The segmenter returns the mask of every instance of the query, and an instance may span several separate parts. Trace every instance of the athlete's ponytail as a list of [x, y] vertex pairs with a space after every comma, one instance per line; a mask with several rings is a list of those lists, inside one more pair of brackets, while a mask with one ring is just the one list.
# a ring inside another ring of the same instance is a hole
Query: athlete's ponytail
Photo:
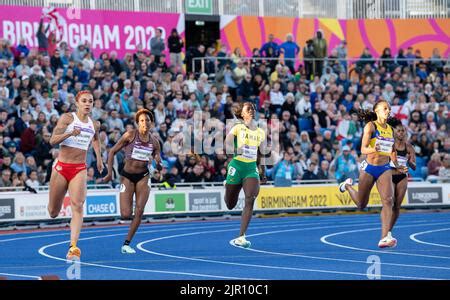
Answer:
[[366, 123], [377, 120], [377, 115], [375, 112], [378, 105], [384, 102], [385, 103], [389, 103], [385, 100], [378, 100], [374, 105], [372, 111], [370, 110], [364, 109], [360, 109], [358, 112], [358, 118]]

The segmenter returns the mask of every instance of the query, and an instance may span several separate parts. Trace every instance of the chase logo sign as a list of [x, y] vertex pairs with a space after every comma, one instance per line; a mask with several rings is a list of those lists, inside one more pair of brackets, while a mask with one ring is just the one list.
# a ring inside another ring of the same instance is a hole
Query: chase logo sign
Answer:
[[443, 203], [442, 188], [442, 187], [412, 187], [408, 188], [408, 195], [409, 203], [412, 204], [420, 204], [439, 203]]
[[114, 195], [103, 195], [101, 196], [88, 196], [87, 199], [87, 215], [114, 215], [117, 213], [117, 209], [116, 196]]

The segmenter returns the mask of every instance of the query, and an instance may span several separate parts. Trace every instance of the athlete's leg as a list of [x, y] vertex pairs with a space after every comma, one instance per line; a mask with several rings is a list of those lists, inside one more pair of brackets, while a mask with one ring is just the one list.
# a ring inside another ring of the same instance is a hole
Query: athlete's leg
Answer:
[[71, 203], [72, 217], [70, 225], [71, 233], [71, 245], [76, 246], [83, 223], [83, 206], [85, 202], [87, 190], [86, 185], [87, 173], [87, 169], [81, 171], [70, 181], [68, 189]]
[[253, 213], [253, 208], [256, 197], [258, 196], [260, 187], [258, 178], [245, 178], [243, 182], [243, 187], [245, 195], [245, 204], [244, 208], [242, 212], [240, 232], [240, 236], [243, 236], [246, 232]]
[[141, 221], [144, 211], [145, 206], [148, 200], [150, 192], [150, 188], [148, 184], [149, 176], [147, 176], [142, 179], [136, 184], [135, 192], [136, 198], [136, 204], [135, 208], [134, 215], [127, 237], [127, 241], [131, 241], [137, 230], [140, 225]]
[[399, 216], [400, 212], [401, 205], [402, 203], [407, 190], [408, 181], [407, 177], [403, 178], [399, 183], [394, 186], [394, 201], [393, 212], [391, 220], [389, 232], [390, 230], [391, 232]]
[[57, 217], [61, 209], [63, 202], [65, 196], [68, 188], [68, 183], [64, 176], [59, 173], [53, 169], [51, 175], [49, 186], [49, 202], [47, 208], [51, 218]]
[[242, 187], [242, 184], [226, 184], [225, 187], [225, 202], [229, 210], [233, 209], [236, 205], [238, 201], [240, 191]]
[[381, 217], [382, 228], [381, 235], [382, 239], [387, 236], [388, 232], [390, 231], [391, 221], [393, 213], [393, 198], [394, 192], [392, 180], [392, 171], [388, 170], [381, 175], [376, 182], [378, 191], [381, 197], [382, 206]]
[[119, 194], [120, 201], [120, 208], [121, 218], [127, 220], [131, 219], [132, 214], [133, 196], [133, 195], [135, 191], [135, 184], [132, 182], [127, 178], [123, 176], [121, 176], [120, 195]]
[[346, 185], [345, 188], [349, 193], [351, 198], [354, 202], [357, 205], [358, 209], [364, 209], [367, 205], [369, 200], [370, 192], [374, 184], [373, 176], [361, 170], [359, 176], [358, 191], [357, 191], [350, 185]]

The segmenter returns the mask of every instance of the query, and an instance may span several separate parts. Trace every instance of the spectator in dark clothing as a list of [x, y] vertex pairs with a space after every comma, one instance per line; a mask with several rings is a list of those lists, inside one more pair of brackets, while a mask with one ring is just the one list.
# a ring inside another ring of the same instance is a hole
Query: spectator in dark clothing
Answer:
[[21, 117], [20, 119], [17, 119], [14, 125], [14, 137], [20, 137], [25, 130], [29, 125], [30, 119], [31, 121], [31, 116], [29, 113], [25, 112], [24, 112]]
[[150, 43], [151, 53], [156, 56], [155, 57], [156, 62], [159, 62], [160, 58], [162, 54], [165, 49], [165, 46], [164, 41], [162, 37], [162, 29], [158, 28], [155, 31], [155, 35], [152, 39], [151, 37]]
[[197, 73], [202, 73], [201, 68], [201, 60], [194, 60], [194, 58], [201, 58], [205, 57], [205, 51], [206, 49], [204, 45], [201, 44], [197, 46], [199, 47], [190, 47], [186, 54], [186, 66], [187, 72], [193, 72], [192, 66], [193, 60], [195, 63], [195, 66], [194, 66], [196, 74]]
[[274, 36], [273, 34], [269, 34], [268, 38], [268, 42], [264, 43], [259, 52], [262, 57], [278, 57], [279, 55], [279, 45], [275, 42], [274, 41]]
[[313, 162], [311, 162], [308, 168], [303, 175], [302, 180], [315, 180], [319, 179], [317, 175], [314, 173], [315, 167], [316, 169], [316, 164]]
[[38, 48], [39, 54], [46, 55], [48, 54], [48, 39], [46, 35], [49, 29], [50, 25], [46, 25], [48, 26], [44, 29], [43, 20], [43, 16], [41, 16], [41, 17], [38, 29], [36, 35], [38, 42]]
[[35, 149], [37, 145], [36, 144], [36, 137], [37, 125], [35, 120], [30, 120], [29, 123], [29, 127], [24, 130], [20, 137], [21, 139], [20, 149], [22, 153], [26, 156], [31, 155], [36, 151]]
[[57, 49], [56, 49], [53, 56], [51, 58], [51, 68], [54, 74], [55, 72], [56, 74], [56, 70], [60, 68], [63, 69], [64, 69], [64, 66], [61, 60], [60, 55], [60, 51]]
[[184, 45], [183, 41], [179, 35], [176, 29], [172, 29], [170, 37], [168, 39], [168, 45], [170, 57], [170, 64], [174, 66], [176, 66], [176, 72], [178, 72], [182, 70], [182, 65], [181, 52]]
[[249, 101], [254, 103], [255, 98], [254, 93], [252, 78], [250, 74], [246, 74], [245, 78], [244, 79], [238, 87], [237, 92], [238, 98], [239, 100], [244, 102]]
[[36, 147], [36, 151], [35, 155], [36, 159], [38, 165], [42, 166], [46, 166], [52, 159], [52, 156], [51, 151], [53, 147], [51, 146], [50, 141], [51, 133], [47, 132], [44, 132], [42, 136], [42, 140], [40, 142]]

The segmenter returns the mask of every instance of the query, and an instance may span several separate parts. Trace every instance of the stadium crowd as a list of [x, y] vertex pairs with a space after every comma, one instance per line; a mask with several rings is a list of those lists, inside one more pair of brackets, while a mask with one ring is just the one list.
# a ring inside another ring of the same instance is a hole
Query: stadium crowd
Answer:
[[[393, 116], [402, 120], [408, 131], [409, 141], [414, 147], [417, 157], [417, 169], [409, 176], [424, 178], [428, 176], [450, 177], [449, 96], [450, 62], [435, 49], [431, 57], [423, 59], [419, 49], [409, 48], [394, 54], [387, 47], [380, 58], [372, 57], [368, 49], [364, 49], [360, 58], [352, 61], [347, 58], [347, 45], [345, 41], [330, 51], [320, 31], [302, 48], [293, 41], [292, 35], [287, 35], [285, 42], [277, 42], [273, 35], [269, 35], [268, 41], [253, 51], [253, 58], [244, 58], [239, 48], [231, 50], [220, 43], [189, 48], [183, 60], [183, 41], [174, 29], [166, 40], [159, 31], [151, 42], [151, 51], [138, 50], [119, 58], [115, 51], [105, 52], [96, 58], [87, 42], [82, 43], [75, 49], [70, 49], [65, 41], [56, 42], [54, 38], [46, 40], [44, 26], [40, 26], [38, 34], [39, 48], [30, 50], [22, 39], [18, 45], [11, 45], [8, 40], [0, 39], [0, 187], [27, 187], [30, 191], [49, 182], [52, 164], [59, 151], [48, 143], [52, 132], [60, 115], [74, 110], [75, 95], [82, 89], [91, 90], [94, 96], [93, 119], [101, 123], [100, 139], [103, 145], [102, 153], [105, 161], [109, 149], [124, 132], [133, 128], [135, 111], [146, 107], [155, 114], [155, 131], [163, 150], [164, 168], [153, 179], [169, 187], [179, 182], [216, 182], [225, 180], [228, 157], [224, 153], [204, 154], [194, 153], [177, 155], [176, 146], [181, 132], [193, 124], [194, 112], [202, 112], [203, 131], [193, 130], [193, 139], [203, 138], [209, 124], [223, 130], [225, 120], [234, 118], [233, 110], [238, 102], [253, 101], [258, 111], [257, 120], [267, 120], [268, 144], [272, 149], [274, 164], [266, 169], [267, 177], [281, 184], [286, 180], [315, 180], [335, 179], [339, 182], [348, 177], [358, 178], [358, 163], [363, 159], [359, 151], [363, 125], [357, 118], [358, 109], [370, 109], [378, 99], [385, 99], [391, 104]], [[99, 184], [103, 175], [96, 168], [95, 157], [92, 152], [88, 156], [88, 184]], [[118, 179], [118, 171], [122, 168], [124, 155], [117, 154], [114, 166], [114, 184]], [[274, 119], [279, 120], [279, 134], [273, 134], [276, 123]], [[167, 58], [163, 53], [167, 47], [170, 54]]]

